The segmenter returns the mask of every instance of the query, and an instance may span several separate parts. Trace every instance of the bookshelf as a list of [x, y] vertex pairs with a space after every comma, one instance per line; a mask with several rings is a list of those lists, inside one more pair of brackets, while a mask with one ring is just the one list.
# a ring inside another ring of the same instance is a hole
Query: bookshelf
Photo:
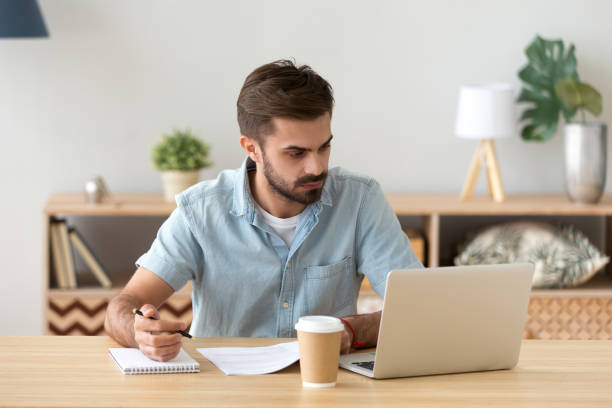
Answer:
[[[135, 267], [125, 270], [107, 270], [114, 285], [109, 289], [102, 288], [91, 274], [79, 276], [79, 287], [75, 289], [57, 289], [54, 283], [49, 241], [50, 224], [53, 217], [83, 216], [92, 217], [166, 217], [176, 208], [175, 204], [164, 201], [162, 194], [112, 194], [99, 204], [86, 203], [84, 194], [51, 194], [44, 208], [44, 266], [45, 310], [44, 328], [46, 334], [96, 335], [103, 334], [104, 314], [109, 301], [119, 293], [134, 272]], [[161, 318], [181, 319], [188, 322], [192, 320], [191, 303], [191, 286], [188, 285], [171, 296], [160, 309]]]
[[[598, 205], [574, 205], [562, 194], [509, 195], [503, 203], [497, 203], [484, 196], [474, 197], [471, 201], [462, 202], [457, 194], [387, 194], [388, 199], [400, 220], [406, 218], [425, 234], [427, 266], [449, 265], [449, 259], [441, 254], [449, 251], [443, 239], [453, 227], [446, 220], [466, 217], [470, 220], [478, 220], [484, 217], [589, 217], [603, 220], [604, 238], [603, 249], [605, 253], [612, 254], [612, 239], [604, 239], [612, 235], [612, 195], [605, 195]], [[111, 216], [167, 216], [175, 209], [175, 203], [164, 202], [162, 194], [113, 194], [102, 204], [87, 204], [83, 194], [52, 194], [44, 208], [45, 220], [44, 249], [45, 329], [48, 334], [101, 334], [100, 323], [103, 319], [107, 302], [118, 293], [135, 270], [109, 271], [113, 280], [113, 288], [107, 290], [100, 288], [80, 288], [69, 290], [55, 289], [50, 286], [52, 272], [49, 249], [49, 226], [52, 217], [73, 215], [98, 217]], [[593, 338], [612, 339], [612, 277], [603, 273], [579, 288], [559, 290], [533, 290], [530, 303], [525, 337], [546, 339], [559, 338]], [[169, 299], [160, 312], [165, 316], [191, 321], [191, 289], [188, 285]], [[363, 289], [361, 312], [379, 309], [382, 301], [371, 289]]]

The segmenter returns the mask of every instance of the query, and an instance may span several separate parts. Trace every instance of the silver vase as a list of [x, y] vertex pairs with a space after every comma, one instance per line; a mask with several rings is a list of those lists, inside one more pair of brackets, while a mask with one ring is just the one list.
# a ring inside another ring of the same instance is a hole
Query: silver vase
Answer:
[[594, 204], [599, 201], [603, 193], [606, 179], [607, 134], [607, 126], [602, 123], [566, 123], [563, 130], [565, 143], [565, 166], [566, 170], [565, 183], [566, 191], [571, 201], [580, 204]]

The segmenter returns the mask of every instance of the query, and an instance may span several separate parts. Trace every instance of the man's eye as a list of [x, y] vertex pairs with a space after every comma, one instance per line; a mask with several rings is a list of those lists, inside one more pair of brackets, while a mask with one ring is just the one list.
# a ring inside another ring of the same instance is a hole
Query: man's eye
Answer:
[[329, 144], [326, 145], [321, 147], [320, 150], [326, 150], [330, 148], [332, 146]]
[[295, 158], [297, 158], [303, 156], [303, 152], [302, 151], [298, 151], [296, 152], [291, 152], [289, 153], [290, 157]]

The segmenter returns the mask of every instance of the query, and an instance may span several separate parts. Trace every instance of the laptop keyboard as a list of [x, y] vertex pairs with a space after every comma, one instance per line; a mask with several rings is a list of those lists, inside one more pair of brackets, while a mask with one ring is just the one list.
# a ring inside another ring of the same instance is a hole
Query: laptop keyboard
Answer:
[[373, 371], [374, 363], [374, 361], [368, 361], [366, 362], [353, 362], [352, 364], [368, 370]]

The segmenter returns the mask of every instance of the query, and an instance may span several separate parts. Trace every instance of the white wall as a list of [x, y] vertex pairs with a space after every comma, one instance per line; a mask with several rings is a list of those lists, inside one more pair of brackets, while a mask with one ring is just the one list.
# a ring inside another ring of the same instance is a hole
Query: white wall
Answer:
[[[333, 121], [333, 163], [377, 177], [387, 192], [459, 192], [477, 142], [457, 139], [452, 135], [458, 87], [464, 83], [489, 80], [510, 81], [518, 86], [517, 71], [526, 61], [523, 50], [536, 33], [576, 43], [580, 77], [596, 86], [604, 96], [604, 112], [600, 120], [611, 123], [609, 104], [612, 100], [611, 1], [516, 1], [441, 1], [194, 1], [129, 0], [121, 2], [72, 0], [39, 0], [51, 36], [47, 39], [0, 40], [0, 214], [4, 215], [0, 237], [0, 334], [42, 334], [42, 208], [50, 192], [79, 191], [92, 174], [102, 174], [114, 192], [162, 191], [158, 174], [152, 171], [148, 154], [161, 133], [175, 126], [190, 126], [212, 144], [215, 167], [203, 172], [203, 177], [212, 178], [220, 169], [238, 167], [243, 157], [238, 142], [235, 102], [244, 77], [257, 66], [279, 58], [294, 57], [298, 63], [308, 63], [333, 84], [337, 104]], [[547, 144], [527, 144], [517, 138], [498, 142], [497, 147], [506, 192], [563, 192], [562, 139], [558, 136]]]

